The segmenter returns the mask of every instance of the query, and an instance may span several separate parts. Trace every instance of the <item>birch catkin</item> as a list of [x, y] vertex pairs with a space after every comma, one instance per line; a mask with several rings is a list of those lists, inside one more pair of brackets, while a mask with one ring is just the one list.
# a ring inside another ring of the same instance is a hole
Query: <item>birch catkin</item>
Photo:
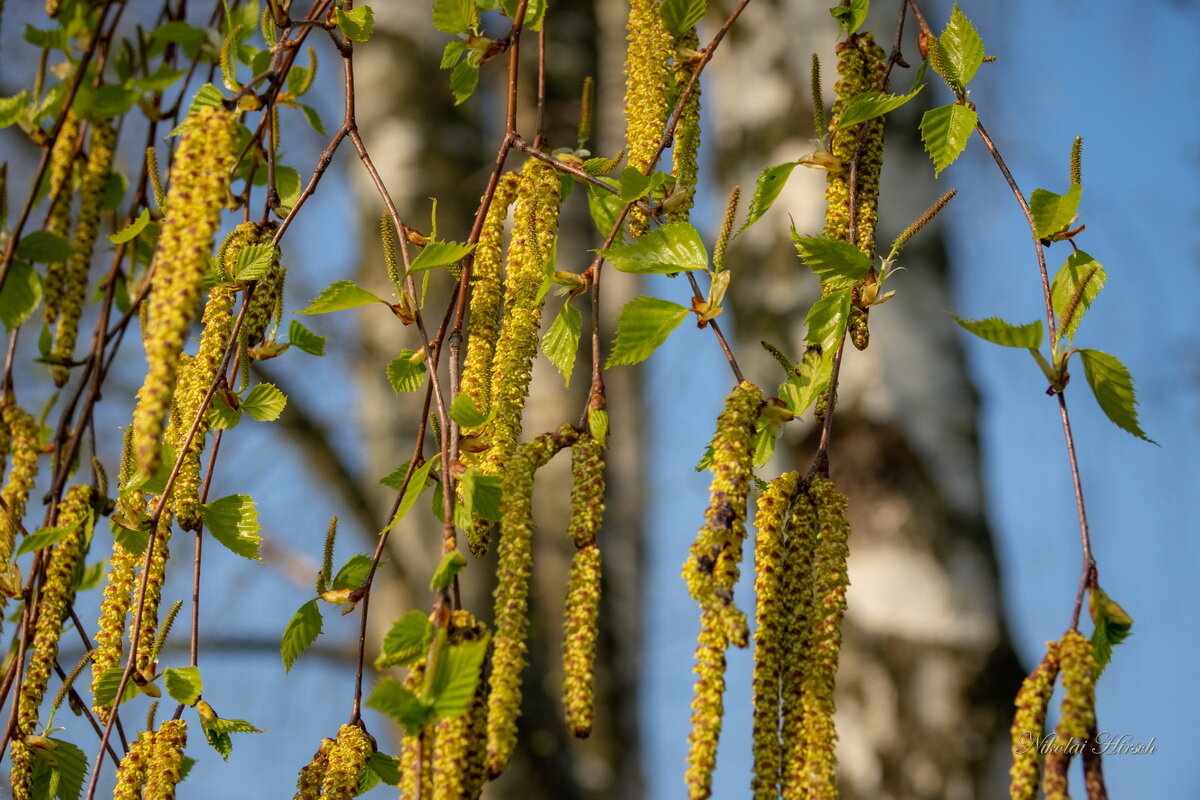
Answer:
[[162, 723], [154, 737], [147, 762], [145, 787], [141, 800], [173, 800], [176, 796], [176, 787], [181, 778], [182, 754], [187, 741], [186, 724], [183, 720], [167, 720]]
[[1037, 800], [1041, 762], [1038, 745], [1044, 734], [1045, 721], [1059, 668], [1058, 642], [1047, 642], [1047, 654], [1032, 673], [1025, 678], [1015, 700], [1016, 711], [1011, 728], [1013, 761], [1010, 770], [1010, 800]]
[[146, 730], [132, 744], [129, 751], [122, 759], [117, 770], [113, 800], [140, 800], [147, 776], [149, 763], [154, 747], [155, 732]]
[[28, 499], [38, 473], [38, 457], [40, 453], [40, 445], [37, 422], [32, 416], [16, 405], [10, 404], [4, 407], [2, 414], [4, 425], [8, 432], [11, 463], [6, 483], [0, 494], [7, 512], [0, 513], [0, 557], [5, 564], [10, 560]]
[[[625, 64], [626, 87], [624, 108], [626, 120], [626, 149], [628, 165], [647, 175], [653, 166], [653, 160], [664, 131], [669, 110], [668, 101], [671, 77], [670, 60], [673, 53], [673, 39], [660, 18], [660, 0], [630, 0], [630, 11], [627, 24], [628, 47]], [[636, 208], [630, 212], [630, 232], [635, 238], [646, 231], [648, 222], [645, 214]]]
[[[432, 754], [429, 774], [425, 783], [432, 783], [432, 800], [458, 800], [478, 797], [486, 776], [484, 761], [486, 745], [486, 689], [481, 676], [471, 703], [465, 712], [459, 716], [439, 719], [433, 729]], [[486, 628], [467, 611], [460, 609], [453, 612], [447, 641], [451, 646], [482, 640], [487, 634]]]
[[309, 763], [300, 769], [297, 781], [297, 791], [294, 795], [293, 800], [320, 800], [321, 788], [328, 765], [329, 752], [335, 744], [334, 740], [324, 737], [320, 746]]
[[[672, 174], [676, 180], [667, 216], [670, 221], [687, 221], [693, 204], [698, 175], [697, 156], [700, 144], [701, 127], [700, 122], [701, 99], [699, 81], [697, 81], [684, 106], [675, 131], [672, 149]], [[681, 96], [696, 70], [697, 62], [685, 57], [700, 45], [694, 27], [679, 37], [676, 46], [676, 67], [674, 71], [674, 80], [676, 95]]]
[[375, 749], [374, 743], [366, 732], [356, 725], [342, 725], [339, 731], [336, 743], [329, 751], [327, 767], [322, 784], [324, 800], [351, 800], [357, 792], [358, 775]]
[[804, 688], [812, 653], [809, 645], [811, 640], [810, 623], [813, 616], [813, 563], [817, 529], [816, 509], [807, 491], [800, 491], [795, 496], [785, 528], [783, 567], [781, 590], [789, 602], [784, 617], [782, 665], [780, 676], [782, 777], [781, 795], [784, 800], [803, 800], [807, 797], [806, 784], [806, 743], [804, 737]]

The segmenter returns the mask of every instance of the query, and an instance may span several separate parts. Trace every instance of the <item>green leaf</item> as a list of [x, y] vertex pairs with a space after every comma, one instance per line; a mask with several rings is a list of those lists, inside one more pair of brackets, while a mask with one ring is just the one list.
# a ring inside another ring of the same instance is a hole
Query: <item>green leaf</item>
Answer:
[[[108, 707], [112, 705], [124, 672], [124, 667], [113, 667], [106, 670], [93, 686], [93, 704]], [[140, 693], [135, 683], [131, 678], [126, 684], [120, 703], [126, 702]]]
[[103, 119], [121, 116], [130, 110], [140, 97], [140, 90], [110, 84], [99, 87], [91, 96], [90, 116]]
[[457, 64], [452, 71], [450, 77], [450, 87], [455, 100], [455, 105], [461, 104], [471, 96], [477, 86], [479, 78], [479, 68], [468, 59]]
[[387, 378], [396, 393], [414, 391], [423, 385], [427, 368], [424, 360], [414, 364], [412, 357], [416, 352], [406, 349], [401, 351], [400, 357], [390, 362], [386, 368]]
[[53, 768], [57, 773], [58, 784], [54, 796], [61, 800], [78, 800], [82, 792], [85, 780], [89, 774], [87, 757], [83, 750], [71, 742], [51, 737], [51, 741], [56, 745], [53, 754]]
[[1042, 341], [1043, 329], [1041, 323], [1036, 320], [1025, 325], [1014, 325], [996, 317], [977, 320], [965, 320], [955, 316], [954, 318], [961, 327], [985, 340], [1002, 346], [1032, 349], [1039, 348]]
[[433, 5], [432, 20], [434, 25], [439, 31], [449, 34], [470, 34], [474, 20], [474, 0], [434, 0]]
[[851, 302], [851, 289], [843, 289], [831, 293], [817, 301], [808, 312], [806, 319], [807, 330], [806, 339], [810, 344], [818, 346], [822, 352], [835, 351], [846, 332]]
[[28, 90], [23, 90], [15, 96], [0, 98], [0, 129], [8, 127], [16, 123], [25, 111], [28, 100]]
[[600, 252], [618, 270], [637, 274], [668, 273], [708, 268], [708, 256], [698, 231], [688, 222], [678, 221], [648, 232], [629, 245], [618, 245]]
[[1101, 264], [1084, 251], [1074, 250], [1064, 263], [1053, 280], [1051, 291], [1053, 308], [1059, 319], [1059, 335], [1069, 340], [1073, 339], [1081, 319], [1106, 282], [1106, 274]]
[[406, 489], [399, 506], [393, 518], [381, 533], [388, 531], [406, 515], [426, 487], [426, 482], [433, 467], [440, 459], [436, 457], [430, 459], [416, 469]]
[[831, 349], [823, 351], [815, 347], [810, 347], [795, 370], [779, 387], [778, 394], [789, 410], [798, 417], [804, 413], [827, 389], [831, 378], [833, 359], [836, 350]]
[[351, 281], [345, 280], [340, 280], [333, 283], [316, 298], [303, 310], [295, 313], [300, 314], [319, 314], [358, 307], [374, 302], [380, 302], [390, 306], [387, 302], [370, 292], [359, 287]]
[[953, 104], [925, 111], [920, 126], [922, 140], [935, 168], [935, 174], [939, 173], [956, 160], [965, 148], [967, 142], [976, 125], [978, 119], [975, 111], [963, 105]]
[[773, 204], [780, 194], [797, 163], [793, 161], [766, 168], [758, 177], [753, 197], [750, 203], [747, 219], [738, 232], [744, 231], [760, 219]]
[[606, 368], [621, 365], [637, 363], [646, 359], [659, 347], [690, 312], [687, 308], [672, 302], [648, 296], [635, 298], [625, 305], [619, 317], [614, 345], [606, 363]]
[[640, 199], [663, 185], [668, 176], [664, 172], [657, 171], [648, 177], [635, 167], [627, 166], [620, 174], [617, 198], [623, 203], [628, 203]]
[[356, 554], [347, 560], [335, 575], [330, 585], [331, 590], [359, 588], [363, 583], [370, 570], [372, 562], [370, 557], [360, 554]]
[[25, 537], [13, 555], [14, 559], [27, 553], [51, 546], [63, 540], [79, 527], [79, 522], [73, 525], [58, 527], [43, 527]]
[[603, 447], [607, 446], [607, 440], [609, 423], [608, 414], [605, 409], [588, 409], [588, 425], [590, 435]]
[[440, 64], [440, 69], [450, 69], [456, 64], [462, 56], [466, 46], [464, 41], [456, 40], [446, 43], [442, 56]]
[[1114, 356], [1094, 349], [1081, 349], [1077, 351], [1082, 358], [1087, 380], [1100, 407], [1114, 424], [1133, 435], [1146, 441], [1158, 444], [1144, 434], [1138, 423], [1136, 408], [1137, 401], [1132, 379], [1126, 367]]
[[43, 292], [41, 279], [28, 263], [19, 260], [12, 262], [8, 276], [0, 293], [0, 317], [9, 333], [19, 327], [34, 311], [40, 303]]
[[708, 5], [707, 0], [663, 0], [659, 13], [666, 29], [677, 39], [692, 29], [704, 16], [707, 11]]
[[137, 218], [131, 223], [120, 231], [108, 236], [111, 243], [116, 244], [121, 244], [130, 241], [144, 230], [151, 219], [149, 208], [144, 208]]
[[431, 708], [415, 694], [393, 678], [384, 677], [374, 688], [366, 701], [367, 706], [387, 715], [403, 726], [409, 736], [416, 736], [429, 719]]
[[314, 598], [301, 606], [288, 623], [282, 636], [280, 652], [285, 668], [285, 673], [289, 672], [297, 659], [318, 637], [323, 631], [323, 621], [317, 600]]
[[485, 475], [474, 468], [468, 468], [460, 478], [460, 486], [462, 490], [464, 507], [469, 513], [493, 522], [500, 522], [502, 492], [500, 476]]
[[381, 652], [375, 661], [375, 668], [379, 670], [391, 666], [409, 666], [424, 658], [433, 639], [434, 629], [427, 615], [419, 610], [412, 610], [401, 616], [393, 625], [384, 638]]
[[180, 44], [189, 54], [193, 53], [204, 41], [206, 37], [205, 31], [182, 21], [173, 21], [158, 27], [150, 34], [152, 40]]
[[259, 384], [252, 388], [249, 393], [241, 402], [240, 409], [254, 419], [260, 421], [273, 421], [279, 417], [286, 405], [288, 399], [278, 388], [271, 384]]
[[872, 260], [855, 246], [849, 243], [824, 237], [810, 236], [800, 237], [792, 227], [792, 235], [798, 254], [807, 267], [820, 279], [822, 286], [834, 289], [843, 289], [852, 287], [866, 278], [872, 266]]
[[272, 243], [246, 245], [239, 251], [235, 260], [234, 271], [234, 277], [239, 281], [260, 280], [278, 259], [278, 250]]
[[921, 86], [906, 95], [894, 95], [887, 93], [870, 91], [861, 93], [852, 98], [848, 103], [837, 121], [837, 128], [846, 128], [886, 114], [898, 108], [917, 96], [923, 87]]
[[556, 317], [544, 336], [542, 342], [543, 352], [564, 377], [564, 386], [569, 387], [570, 380], [578, 350], [582, 326], [582, 314], [568, 301]]
[[166, 669], [164, 673], [164, 685], [169, 695], [178, 702], [185, 705], [193, 705], [200, 697], [203, 687], [199, 668], [195, 666], [172, 668]]
[[593, 176], [599, 176], [604, 175], [612, 171], [620, 162], [624, 155], [624, 151], [620, 151], [616, 156], [611, 158], [599, 157], [590, 158], [586, 160], [580, 165], [580, 169], [586, 173]]
[[36, 28], [30, 24], [26, 24], [23, 35], [24, 40], [37, 47], [60, 49], [69, 52], [69, 32], [64, 28], [55, 28], [47, 30]]
[[327, 135], [321, 118], [318, 111], [314, 108], [305, 104], [299, 104], [300, 109], [312, 129], [322, 136]]
[[249, 495], [232, 495], [200, 505], [200, 514], [205, 525], [214, 538], [234, 553], [248, 559], [261, 561], [259, 550], [261, 536], [254, 502]]
[[1082, 187], [1078, 184], [1073, 184], [1065, 195], [1060, 195], [1041, 189], [1035, 189], [1030, 198], [1030, 209], [1034, 219], [1037, 237], [1046, 238], [1067, 228], [1076, 217], [1081, 196]]
[[102, 560], [93, 564], [84, 566], [81, 561], [77, 566], [72, 586], [75, 591], [87, 591], [95, 588], [103, 582], [107, 572], [107, 562]]
[[75, 250], [68, 241], [62, 237], [47, 231], [35, 231], [23, 237], [18, 245], [17, 256], [30, 262], [45, 263], [56, 263], [66, 261]]
[[366, 42], [372, 34], [373, 28], [373, 11], [367, 4], [345, 11], [340, 8], [336, 9], [336, 19], [339, 27], [352, 42]]
[[139, 472], [127, 480], [125, 484], [121, 487], [122, 491], [133, 489], [142, 489], [145, 493], [160, 494], [163, 490], [173, 468], [176, 456], [175, 448], [169, 444], [163, 443], [160, 449], [160, 458], [155, 472], [151, 477]]
[[[606, 237], [612, 229], [624, 205], [616, 195], [590, 183], [587, 187], [589, 213], [600, 235]], [[619, 234], [617, 242], [623, 241], [623, 237]]]
[[413, 273], [421, 272], [432, 268], [456, 263], [474, 249], [474, 245], [449, 241], [429, 241], [420, 254], [411, 262], [409, 271]]
[[234, 409], [229, 406], [221, 394], [217, 393], [213, 397], [212, 402], [208, 410], [207, 420], [211, 428], [222, 430], [232, 429], [240, 422], [242, 415], [240, 408]]
[[127, 178], [121, 172], [111, 172], [106, 179], [101, 201], [101, 209], [106, 210], [116, 210], [124, 200], [124, 196], [128, 188]]
[[366, 766], [383, 782], [392, 786], [398, 786], [402, 777], [399, 767], [399, 759], [377, 751], [371, 754], [368, 758]]
[[478, 428], [487, 422], [488, 417], [478, 410], [471, 396], [460, 392], [455, 398], [450, 407], [450, 418], [464, 428]]
[[289, 321], [288, 335], [289, 343], [306, 353], [316, 356], [324, 356], [326, 337], [317, 335], [295, 320]]
[[963, 87], [971, 81], [984, 59], [984, 45], [976, 29], [955, 4], [952, 9], [951, 16], [946, 28], [938, 39], [944, 56], [951, 66], [957, 79]]
[[168, 88], [185, 75], [186, 71], [173, 69], [167, 63], [161, 63], [152, 75], [133, 79], [133, 85], [144, 91], [159, 92]]
[[1110, 662], [1113, 647], [1121, 643], [1130, 635], [1133, 621], [1129, 614], [1099, 586], [1094, 586], [1089, 591], [1089, 609], [1094, 625], [1091, 641], [1099, 669], [1102, 670]]
[[473, 700], [476, 687], [480, 679], [481, 665], [487, 650], [488, 640], [486, 636], [479, 640], [451, 646], [444, 648], [435, 662], [430, 691], [433, 698], [432, 709], [439, 718], [451, 718], [459, 716], [465, 712]]
[[869, 9], [869, 0], [850, 0], [849, 5], [839, 5], [830, 9], [830, 13], [838, 22], [840, 30], [847, 34], [851, 34], [858, 30], [865, 20]]
[[285, 166], [277, 166], [275, 177], [276, 189], [279, 196], [282, 212], [287, 213], [298, 202], [301, 189], [301, 181], [298, 171], [291, 167]]
[[[524, 29], [536, 31], [540, 30], [547, 6], [547, 0], [529, 0], [524, 20]], [[502, 9], [510, 18], [514, 18], [520, 0], [500, 0]]]
[[753, 469], [761, 469], [769, 462], [776, 449], [776, 433], [772, 425], [766, 423], [760, 417], [755, 433], [753, 457]]
[[445, 554], [432, 576], [430, 586], [430, 591], [445, 591], [450, 588], [456, 575], [467, 566], [467, 561], [460, 551], [455, 550]]
[[232, 750], [232, 741], [229, 734], [235, 732], [261, 733], [266, 732], [255, 727], [246, 721], [238, 719], [223, 719], [217, 718], [207, 722], [202, 721], [202, 726], [209, 744], [227, 760]]

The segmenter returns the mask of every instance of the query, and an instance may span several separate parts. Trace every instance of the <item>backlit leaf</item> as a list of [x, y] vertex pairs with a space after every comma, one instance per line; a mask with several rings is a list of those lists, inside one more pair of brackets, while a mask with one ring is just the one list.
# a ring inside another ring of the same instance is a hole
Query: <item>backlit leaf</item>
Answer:
[[431, 687], [431, 693], [433, 700], [432, 709], [436, 715], [442, 718], [458, 717], [465, 712], [473, 700], [475, 689], [480, 678], [480, 668], [488, 646], [487, 636], [479, 640], [446, 647], [442, 649], [435, 663]]
[[560, 372], [564, 379], [564, 385], [569, 387], [570, 380], [577, 354], [581, 336], [582, 314], [568, 301], [550, 326], [542, 340], [542, 348], [544, 353]]
[[368, 5], [361, 5], [347, 11], [340, 8], [336, 9], [336, 16], [337, 24], [350, 40], [356, 42], [365, 42], [369, 40], [373, 30], [373, 10]]
[[842, 289], [854, 286], [867, 276], [872, 266], [871, 259], [855, 246], [847, 242], [818, 236], [798, 236], [793, 226], [792, 231], [795, 246], [801, 259], [819, 278], [823, 286], [835, 289]]
[[953, 317], [961, 327], [985, 340], [1002, 346], [1032, 349], [1038, 349], [1042, 343], [1043, 327], [1038, 320], [1025, 325], [1014, 325], [996, 317], [977, 320], [965, 320], [957, 317]]
[[474, 249], [474, 245], [449, 241], [430, 241], [417, 257], [411, 261], [409, 270], [414, 273], [424, 271], [435, 267], [448, 265], [456, 263]]
[[1069, 341], [1073, 338], [1084, 315], [1105, 284], [1106, 276], [1103, 266], [1084, 251], [1074, 249], [1055, 277], [1051, 289], [1053, 308], [1059, 319], [1060, 335]]
[[288, 623], [282, 637], [280, 651], [286, 673], [290, 670], [299, 656], [316, 640], [323, 630], [323, 622], [317, 600], [314, 598], [301, 606]]
[[935, 172], [939, 173], [956, 160], [963, 151], [978, 120], [976, 112], [964, 105], [954, 104], [928, 110], [923, 116], [920, 126], [922, 141], [935, 166]]
[[835, 351], [844, 336], [847, 327], [851, 301], [851, 288], [833, 292], [817, 301], [811, 308], [806, 317], [807, 330], [806, 339], [810, 344], [818, 346], [822, 352]]
[[261, 537], [254, 501], [247, 495], [231, 495], [199, 506], [203, 522], [214, 538], [236, 554], [249, 559], [262, 561], [259, 552]]
[[192, 705], [200, 698], [203, 688], [199, 667], [194, 666], [174, 668], [167, 668], [164, 673], [164, 685], [169, 695], [178, 702], [185, 705]]
[[626, 304], [622, 310], [618, 321], [615, 341], [606, 363], [606, 368], [637, 363], [646, 359], [660, 346], [689, 313], [689, 309], [672, 302], [652, 297], [638, 297]]
[[393, 389], [396, 393], [414, 391], [423, 385], [427, 368], [424, 361], [414, 362], [412, 357], [416, 353], [409, 349], [401, 350], [400, 357], [390, 362], [386, 368], [386, 374]]
[[381, 652], [375, 661], [375, 669], [383, 669], [390, 666], [407, 666], [424, 659], [433, 638], [434, 630], [427, 614], [416, 609], [401, 616], [384, 636]]
[[316, 298], [304, 309], [295, 313], [302, 314], [318, 314], [358, 307], [374, 302], [380, 302], [389, 305], [383, 299], [347, 280], [340, 280], [333, 283]]
[[688, 222], [678, 221], [648, 232], [630, 244], [616, 246], [600, 252], [618, 270], [637, 274], [670, 273], [688, 270], [705, 269], [708, 265], [707, 252], [696, 228]]
[[248, 394], [241, 402], [240, 409], [254, 419], [260, 421], [271, 421], [277, 419], [286, 406], [287, 398], [278, 388], [271, 384], [259, 384], [252, 388]]
[[793, 161], [769, 167], [763, 170], [758, 177], [754, 193], [750, 203], [747, 219], [738, 232], [744, 231], [760, 219], [773, 204], [780, 194], [797, 163]]
[[1076, 217], [1080, 200], [1082, 187], [1078, 184], [1073, 184], [1066, 194], [1060, 195], [1041, 189], [1035, 189], [1030, 198], [1030, 209], [1033, 216], [1038, 237], [1045, 238], [1066, 228]]
[[921, 90], [923, 86], [905, 95], [893, 95], [888, 93], [871, 91], [858, 94], [849, 101], [837, 121], [837, 128], [846, 128], [886, 114], [905, 104], [916, 96]]
[[43, 288], [41, 279], [28, 263], [16, 259], [11, 265], [8, 276], [0, 293], [0, 318], [9, 332], [20, 326], [34, 311], [42, 300]]
[[1157, 443], [1145, 435], [1139, 425], [1136, 408], [1137, 402], [1132, 379], [1126, 367], [1114, 356], [1095, 349], [1080, 349], [1079, 353], [1082, 359], [1088, 384], [1101, 408], [1111, 421], [1119, 427], [1137, 437], [1152, 443]]

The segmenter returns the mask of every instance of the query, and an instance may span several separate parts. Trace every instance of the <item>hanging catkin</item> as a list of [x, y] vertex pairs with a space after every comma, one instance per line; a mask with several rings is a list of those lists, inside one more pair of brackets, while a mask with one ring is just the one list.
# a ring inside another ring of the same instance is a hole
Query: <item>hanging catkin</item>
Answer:
[[[626, 121], [626, 152], [629, 166], [648, 175], [666, 126], [671, 78], [670, 60], [673, 54], [673, 39], [660, 17], [660, 0], [630, 0], [630, 11], [627, 24], [628, 47], [625, 64], [626, 85], [624, 106]], [[630, 212], [630, 232], [635, 238], [646, 231], [648, 222], [645, 214], [636, 208]]]
[[[700, 119], [701, 102], [699, 81], [697, 81], [684, 106], [675, 130], [672, 148], [672, 174], [677, 181], [670, 200], [667, 216], [670, 221], [687, 221], [693, 205], [698, 176], [697, 155], [699, 150], [701, 130]], [[673, 74], [676, 96], [682, 96], [699, 63], [685, 56], [695, 51], [699, 43], [694, 27], [680, 35], [676, 43], [676, 66]]]
[[297, 780], [297, 791], [294, 795], [293, 800], [320, 800], [321, 788], [328, 765], [329, 752], [335, 744], [334, 739], [324, 738], [315, 754], [308, 764], [301, 768]]
[[[71, 224], [70, 214], [72, 202], [72, 179], [80, 121], [73, 111], [68, 110], [58, 135], [51, 149], [47, 181], [51, 205], [47, 220], [46, 231], [64, 239], [69, 239]], [[48, 325], [58, 320], [62, 296], [65, 288], [67, 268], [66, 262], [48, 262], [43, 283], [44, 317]]]
[[341, 725], [335, 745], [329, 750], [327, 767], [322, 782], [324, 800], [351, 800], [357, 792], [358, 775], [375, 749], [372, 739], [364, 730], [356, 725]]
[[145, 787], [141, 800], [173, 800], [176, 796], [176, 787], [181, 779], [182, 755], [187, 739], [186, 723], [182, 720], [168, 720], [163, 722], [155, 734], [147, 762]]
[[1097, 666], [1091, 643], [1077, 630], [1068, 630], [1058, 642], [1058, 661], [1061, 672], [1064, 694], [1060, 709], [1059, 720], [1054, 732], [1055, 743], [1062, 746], [1046, 756], [1042, 790], [1047, 800], [1068, 800], [1068, 767], [1076, 744], [1087, 739], [1095, 723], [1095, 681]]
[[1030, 675], [1025, 678], [1015, 700], [1016, 711], [1011, 728], [1013, 761], [1010, 770], [1010, 800], [1037, 800], [1041, 762], [1038, 746], [1043, 736], [1048, 709], [1059, 669], [1058, 642], [1048, 642], [1046, 655]]
[[781, 589], [788, 602], [784, 617], [783, 653], [780, 680], [782, 773], [781, 778], [782, 800], [804, 800], [806, 796], [806, 743], [804, 737], [804, 686], [809, 672], [808, 664], [812, 654], [809, 644], [811, 639], [810, 622], [813, 616], [813, 562], [817, 536], [816, 510], [807, 491], [799, 491], [795, 496], [785, 528], [783, 566]]
[[[432, 783], [432, 800], [459, 800], [478, 797], [486, 777], [484, 758], [486, 750], [486, 689], [481, 675], [473, 699], [465, 712], [457, 717], [440, 718], [433, 727], [432, 752], [427, 783]], [[464, 609], [453, 611], [447, 639], [448, 645], [453, 646], [481, 640], [487, 636], [486, 628]]]
[[132, 743], [128, 752], [122, 759], [116, 773], [116, 784], [112, 800], [140, 800], [146, 780], [149, 763], [153, 753], [156, 734], [152, 731], [145, 731], [140, 734], [137, 740]]

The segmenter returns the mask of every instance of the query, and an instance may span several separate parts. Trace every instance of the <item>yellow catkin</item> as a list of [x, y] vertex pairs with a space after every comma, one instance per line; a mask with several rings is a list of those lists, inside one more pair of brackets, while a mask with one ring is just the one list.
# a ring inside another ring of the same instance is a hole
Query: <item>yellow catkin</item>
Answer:
[[2, 414], [4, 425], [8, 432], [11, 463], [6, 483], [0, 494], [8, 513], [0, 512], [0, 563], [7, 563], [11, 558], [28, 499], [38, 473], [38, 458], [40, 451], [40, 443], [37, 421], [21, 408], [11, 404], [4, 407]]
[[[630, 0], [630, 11], [627, 24], [628, 47], [625, 64], [626, 85], [624, 107], [626, 122], [626, 149], [628, 165], [648, 174], [653, 165], [652, 161], [662, 138], [670, 109], [668, 105], [671, 77], [670, 61], [673, 55], [673, 39], [663, 22], [659, 12], [660, 0]], [[645, 214], [634, 208], [630, 214], [630, 233], [636, 237], [645, 232], [648, 224]]]
[[818, 528], [814, 557], [814, 596], [810, 632], [810, 659], [804, 685], [802, 730], [806, 749], [805, 770], [808, 783], [806, 796], [815, 800], [836, 797], [836, 775], [834, 711], [834, 691], [842, 638], [841, 625], [846, 606], [846, 591], [849, 583], [847, 569], [849, 524], [846, 515], [846, 501], [829, 479], [819, 475], [813, 478], [809, 491], [817, 514]]
[[725, 687], [726, 649], [728, 645], [723, 622], [711, 611], [705, 610], [702, 615], [693, 671], [697, 675], [692, 703], [691, 728], [689, 735], [688, 765], [685, 777], [689, 800], [701, 800], [710, 796], [723, 714], [723, 695]]
[[[56, 360], [69, 361], [73, 359], [80, 315], [87, 295], [88, 274], [98, 230], [102, 197], [111, 168], [116, 136], [112, 120], [101, 120], [92, 124], [88, 157], [81, 182], [79, 210], [73, 244], [74, 250], [67, 263], [57, 326], [51, 354]], [[52, 368], [53, 379], [58, 387], [65, 385], [69, 377], [69, 368], [63, 364], [54, 364]]]
[[122, 758], [116, 774], [116, 785], [114, 791], [113, 800], [140, 800], [147, 776], [148, 767], [154, 748], [155, 732], [147, 731], [140, 734], [139, 738], [132, 744], [128, 753]]
[[175, 380], [176, 365], [196, 306], [225, 197], [236, 146], [234, 115], [221, 108], [204, 108], [190, 118], [178, 148], [172, 170], [166, 210], [155, 259], [156, 264], [144, 340], [149, 368], [134, 411], [134, 450], [139, 471], [152, 475], [159, 461], [159, 445]]
[[509, 460], [502, 476], [502, 500], [496, 588], [494, 592], [494, 636], [487, 725], [487, 767], [492, 776], [499, 775], [505, 767], [515, 745], [521, 700], [521, 686], [527, 648], [528, 623], [527, 614], [529, 585], [531, 572], [532, 500], [534, 472], [562, 448], [572, 444], [579, 434], [569, 426], [563, 426], [557, 432], [544, 434], [520, 446]]
[[322, 786], [323, 792], [322, 797], [326, 800], [351, 800], [357, 791], [359, 773], [365, 767], [367, 760], [375, 749], [374, 743], [369, 735], [361, 728], [356, 725], [343, 725], [339, 730], [337, 741], [329, 752], [327, 769], [323, 778]]
[[1058, 723], [1054, 732], [1054, 751], [1046, 756], [1042, 788], [1047, 800], [1068, 800], [1068, 768], [1073, 754], [1081, 752], [1095, 724], [1094, 696], [1097, 667], [1091, 643], [1078, 630], [1070, 630], [1063, 635], [1058, 644], [1058, 656], [1064, 691]]
[[173, 800], [176, 796], [176, 787], [180, 780], [183, 751], [187, 741], [187, 732], [186, 723], [182, 720], [169, 720], [162, 723], [155, 735], [147, 764], [145, 788], [141, 800]]
[[781, 589], [788, 602], [785, 610], [782, 661], [780, 679], [782, 763], [781, 768], [781, 797], [785, 800], [803, 800], [807, 797], [805, 771], [806, 751], [804, 735], [804, 685], [809, 671], [808, 664], [811, 655], [809, 622], [813, 615], [813, 561], [817, 529], [816, 510], [808, 493], [802, 490], [795, 495], [785, 528]]
[[[672, 149], [672, 174], [676, 180], [673, 198], [667, 216], [670, 221], [687, 221], [693, 205], [698, 174], [697, 158], [700, 142], [701, 127], [700, 122], [700, 84], [698, 81], [684, 106], [675, 131]], [[681, 36], [676, 44], [677, 62], [674, 77], [677, 96], [681, 96], [696, 69], [697, 64], [683, 55], [698, 48], [699, 44], [695, 29], [693, 28]]]
[[753, 686], [753, 775], [751, 789], [756, 800], [776, 800], [782, 764], [780, 729], [780, 688], [786, 644], [787, 608], [798, 599], [786, 594], [784, 586], [785, 530], [784, 522], [799, 479], [795, 472], [788, 472], [773, 480], [759, 499], [756, 516], [755, 567], [756, 620]]
[[[478, 797], [486, 776], [483, 766], [486, 731], [479, 723], [485, 722], [486, 708], [486, 689], [481, 677], [472, 701], [465, 713], [456, 717], [439, 719], [435, 724], [428, 781], [432, 783], [432, 800], [459, 800]], [[487, 635], [486, 630], [469, 612], [459, 609], [453, 613], [448, 639], [451, 646], [480, 640]]]
[[1047, 713], [1059, 669], [1058, 646], [1057, 642], [1048, 642], [1046, 655], [1040, 664], [1024, 680], [1015, 700], [1016, 710], [1011, 728], [1013, 761], [1010, 770], [1010, 800], [1037, 800], [1041, 762], [1038, 746], [1042, 740]]
[[297, 790], [292, 800], [319, 800], [324, 776], [327, 769], [329, 752], [335, 744], [334, 740], [327, 738], [323, 738], [320, 746], [308, 764], [301, 768], [296, 782]]
[[590, 735], [593, 722], [594, 688], [594, 667], [600, 598], [601, 571], [601, 554], [597, 545], [590, 544], [577, 551], [573, 558], [569, 576], [564, 615], [563, 667], [564, 674], [563, 697], [568, 730], [576, 737], [583, 738]]
[[[47, 184], [51, 205], [47, 221], [47, 231], [65, 239], [70, 235], [70, 212], [72, 200], [72, 178], [80, 121], [73, 111], [67, 110], [66, 116], [51, 150]], [[58, 318], [61, 299], [66, 281], [66, 262], [54, 262], [47, 265], [43, 286], [44, 318], [49, 325]]]
[[[264, 340], [271, 325], [277, 323], [282, 313], [283, 292], [287, 269], [280, 263], [279, 252], [276, 247], [270, 267], [258, 280], [246, 311], [241, 337], [248, 345], [252, 346]], [[248, 243], [258, 245], [270, 245], [279, 225], [270, 220], [267, 224], [260, 226], [254, 223], [245, 223], [252, 227], [252, 234]], [[224, 254], [225, 267], [232, 278], [234, 274], [231, 269], [238, 253], [231, 247]]]

